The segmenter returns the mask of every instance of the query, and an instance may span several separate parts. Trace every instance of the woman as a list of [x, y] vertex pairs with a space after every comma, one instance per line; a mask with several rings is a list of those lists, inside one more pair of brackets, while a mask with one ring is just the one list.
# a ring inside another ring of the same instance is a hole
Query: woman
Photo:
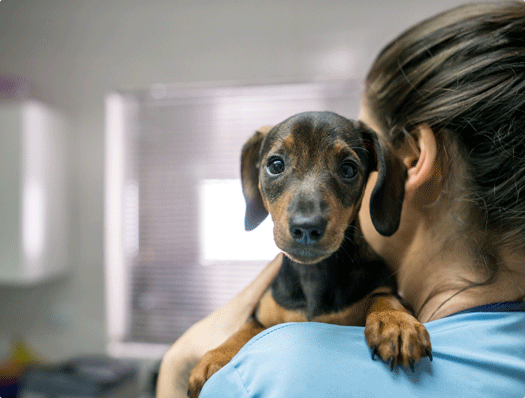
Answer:
[[[383, 237], [372, 228], [366, 197], [359, 215], [364, 236], [397, 276], [400, 293], [414, 309], [419, 320], [426, 323], [433, 345], [434, 361], [420, 360], [414, 373], [398, 370], [390, 374], [386, 364], [369, 359], [362, 328], [307, 323], [279, 325], [262, 333], [245, 346], [237, 356], [205, 385], [200, 397], [341, 396], [525, 396], [525, 192], [520, 193], [525, 184], [525, 1], [500, 2], [478, 3], [457, 8], [420, 23], [397, 38], [380, 53], [367, 77], [360, 118], [391, 144], [408, 169], [400, 229], [391, 237]], [[184, 396], [189, 370], [204, 352], [217, 345], [246, 320], [258, 299], [275, 274], [279, 262], [276, 258], [251, 286], [220, 310], [196, 325], [177, 341], [165, 357], [161, 369], [158, 392], [161, 397]], [[372, 175], [368, 184], [370, 191], [376, 177]]]

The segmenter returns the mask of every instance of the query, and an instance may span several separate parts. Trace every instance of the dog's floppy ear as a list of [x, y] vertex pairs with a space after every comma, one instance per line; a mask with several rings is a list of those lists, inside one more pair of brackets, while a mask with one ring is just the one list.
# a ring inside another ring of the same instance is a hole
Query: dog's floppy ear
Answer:
[[378, 173], [378, 177], [370, 199], [370, 213], [372, 222], [377, 231], [384, 236], [390, 236], [397, 231], [399, 226], [404, 196], [405, 183], [407, 176], [407, 169], [403, 163], [378, 136], [378, 135], [361, 122], [359, 122], [364, 131], [365, 143], [369, 143], [370, 162], [372, 166], [375, 164]]
[[257, 227], [267, 217], [268, 213], [265, 207], [259, 188], [259, 160], [261, 145], [268, 131], [271, 130], [271, 127], [264, 127], [258, 129], [255, 133], [245, 144], [242, 149], [241, 160], [241, 173], [242, 189], [246, 204], [245, 225], [245, 230], [250, 231]]

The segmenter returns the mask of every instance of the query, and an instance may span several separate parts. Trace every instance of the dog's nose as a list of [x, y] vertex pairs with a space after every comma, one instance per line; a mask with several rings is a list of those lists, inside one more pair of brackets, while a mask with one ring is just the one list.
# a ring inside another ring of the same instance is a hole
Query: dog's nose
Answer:
[[295, 215], [290, 218], [289, 223], [289, 231], [294, 240], [300, 243], [307, 245], [313, 244], [319, 241], [325, 233], [327, 223], [326, 219], [320, 216], [310, 216], [306, 217], [301, 215]]

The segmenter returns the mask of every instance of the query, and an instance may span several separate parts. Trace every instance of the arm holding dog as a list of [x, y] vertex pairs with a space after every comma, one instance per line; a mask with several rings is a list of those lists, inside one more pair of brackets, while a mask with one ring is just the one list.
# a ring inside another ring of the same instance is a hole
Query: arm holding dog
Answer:
[[279, 254], [257, 277], [253, 282], [225, 305], [194, 325], [178, 339], [164, 356], [161, 364], [157, 386], [157, 398], [178, 398], [187, 396], [188, 382], [191, 371], [206, 352], [215, 348], [221, 344], [237, 331], [244, 326], [247, 321], [252, 315], [258, 303], [260, 298], [276, 275], [280, 266], [282, 254]]

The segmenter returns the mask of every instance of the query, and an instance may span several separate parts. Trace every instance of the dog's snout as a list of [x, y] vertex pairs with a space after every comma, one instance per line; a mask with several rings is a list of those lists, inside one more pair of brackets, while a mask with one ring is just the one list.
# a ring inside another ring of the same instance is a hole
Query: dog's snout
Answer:
[[327, 223], [326, 219], [320, 216], [309, 216], [295, 215], [289, 219], [289, 231], [294, 240], [300, 243], [307, 245], [313, 244], [319, 241], [325, 233]]

